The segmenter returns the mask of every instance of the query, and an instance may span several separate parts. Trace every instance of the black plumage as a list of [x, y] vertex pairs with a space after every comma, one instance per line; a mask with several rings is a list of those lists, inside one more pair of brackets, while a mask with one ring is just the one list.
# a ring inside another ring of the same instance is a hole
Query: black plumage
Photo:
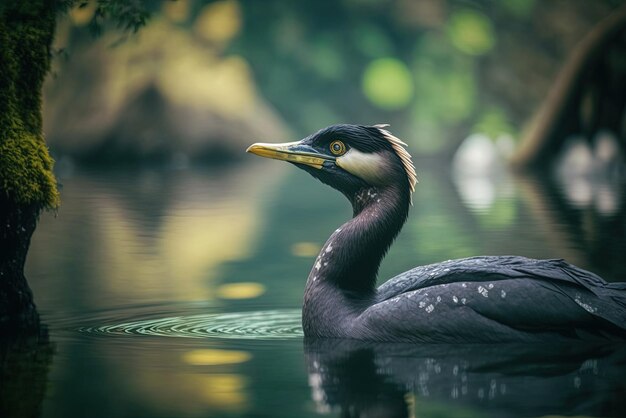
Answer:
[[289, 161], [344, 194], [352, 204], [354, 217], [334, 232], [323, 247], [308, 277], [303, 304], [303, 326], [306, 337], [349, 338], [380, 341], [449, 342], [542, 341], [567, 338], [586, 339], [626, 339], [626, 283], [607, 283], [598, 276], [559, 260], [535, 260], [517, 256], [476, 257], [417, 267], [389, 280], [377, 289], [375, 285], [380, 262], [406, 220], [416, 179], [413, 165], [401, 142], [382, 126], [334, 125], [295, 143], [281, 144], [255, 144], [247, 150], [262, 156]]

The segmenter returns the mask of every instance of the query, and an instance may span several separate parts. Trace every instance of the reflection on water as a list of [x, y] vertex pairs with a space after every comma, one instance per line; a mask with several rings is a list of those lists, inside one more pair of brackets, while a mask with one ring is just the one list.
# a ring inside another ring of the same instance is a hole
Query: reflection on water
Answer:
[[591, 142], [582, 137], [573, 137], [568, 140], [555, 166], [555, 178], [563, 192], [564, 196], [573, 207], [581, 209], [591, 209], [602, 216], [615, 216], [621, 207], [623, 185], [621, 181], [624, 174], [622, 161], [624, 161], [617, 138], [609, 133], [603, 132], [595, 136]]
[[[229, 171], [227, 176], [220, 170], [212, 172], [161, 172], [150, 170], [123, 173], [107, 172], [76, 176], [62, 180], [64, 201], [56, 219], [44, 218], [30, 254], [29, 263], [36, 273], [47, 269], [38, 269], [39, 263], [53, 263], [45, 267], [66, 271], [58, 278], [66, 283], [76, 280], [76, 287], [90, 286], [84, 292], [86, 297], [97, 296], [87, 302], [90, 308], [108, 307], [108, 300], [115, 300], [115, 304], [162, 301], [210, 301], [216, 298], [217, 289], [205, 286], [213, 281], [222, 263], [247, 257], [258, 232], [257, 203], [262, 184], [270, 187], [273, 176], [271, 172], [262, 178], [252, 175], [254, 165]], [[245, 296], [245, 290], [261, 293], [262, 289], [226, 288], [221, 292], [236, 296], [237, 291]], [[63, 237], [67, 245], [48, 245]], [[46, 291], [44, 298], [55, 296]], [[91, 280], [77, 280], [88, 275]]]
[[46, 392], [48, 372], [54, 356], [54, 344], [50, 343], [47, 333], [43, 329], [41, 335], [12, 336], [0, 338], [0, 417], [23, 418], [35, 417], [41, 415], [41, 405]]
[[522, 417], [549, 415], [561, 410], [573, 415], [598, 416], [620, 416], [626, 409], [626, 401], [623, 397], [626, 385], [622, 378], [626, 370], [626, 347], [589, 346], [513, 345], [440, 345], [370, 344], [347, 340], [328, 340], [306, 343], [305, 350], [312, 395], [320, 412], [341, 411], [341, 416], [357, 417], [464, 416]]
[[[549, 357], [496, 346], [489, 350], [419, 349], [390, 353], [375, 347], [338, 350], [330, 361], [344, 385], [330, 389], [324, 374], [312, 377], [304, 364], [299, 315], [305, 279], [320, 245], [351, 213], [343, 198], [298, 170], [254, 162], [211, 170], [192, 169], [179, 171], [146, 169], [78, 172], [63, 179], [63, 204], [57, 216], [44, 214], [32, 243], [26, 270], [40, 311], [56, 347], [42, 408], [42, 417], [214, 417], [235, 416], [312, 417], [324, 410], [351, 406], [383, 417], [415, 410], [415, 416], [505, 416], [506, 405], [513, 405], [510, 415], [585, 414], [611, 416], [622, 403], [596, 410], [594, 406], [607, 405], [616, 387], [612, 378], [621, 366], [611, 363], [616, 357], [603, 349], [591, 348], [577, 356]], [[420, 180], [409, 221], [381, 267], [381, 281], [414, 266], [457, 257], [485, 254], [517, 254], [532, 257], [564, 257], [613, 281], [624, 278], [623, 194], [616, 212], [608, 216], [572, 206], [558, 182], [550, 178], [506, 178], [506, 187], [495, 184], [489, 204], [477, 205], [463, 197], [473, 193], [440, 166], [417, 160]], [[531, 389], [533, 401], [521, 406], [521, 384]], [[325, 354], [307, 346], [307, 358], [323, 363]], [[470, 379], [464, 397], [461, 371]], [[492, 399], [492, 378], [497, 383]], [[340, 366], [346, 361], [355, 368]], [[570, 404], [563, 400], [576, 395]]]
[[496, 200], [502, 201], [502, 199], [510, 198], [513, 187], [511, 177], [506, 168], [506, 158], [511, 154], [503, 150], [508, 146], [502, 144], [509, 141], [510, 137], [504, 137], [495, 142], [486, 136], [479, 134], [474, 134], [465, 139], [455, 154], [452, 164], [453, 179], [462, 200], [467, 207], [476, 211], [489, 210], [496, 204]]

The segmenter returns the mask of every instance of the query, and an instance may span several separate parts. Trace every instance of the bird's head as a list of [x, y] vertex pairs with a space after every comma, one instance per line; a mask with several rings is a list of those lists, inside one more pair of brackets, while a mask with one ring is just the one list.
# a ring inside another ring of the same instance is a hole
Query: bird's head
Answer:
[[366, 126], [342, 124], [328, 127], [299, 141], [279, 144], [258, 143], [251, 145], [246, 151], [260, 156], [290, 162], [303, 169], [324, 183], [338, 190], [352, 200], [359, 191], [370, 187], [381, 188], [397, 186], [410, 196], [417, 181], [414, 166], [403, 142], [386, 130], [387, 125]]

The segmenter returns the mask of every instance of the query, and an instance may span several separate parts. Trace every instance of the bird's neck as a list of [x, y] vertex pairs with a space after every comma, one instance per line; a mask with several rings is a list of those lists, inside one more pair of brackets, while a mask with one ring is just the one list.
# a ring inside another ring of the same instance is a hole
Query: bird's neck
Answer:
[[377, 274], [381, 261], [406, 220], [410, 203], [410, 192], [394, 186], [363, 188], [350, 197], [354, 213], [354, 217], [336, 230], [327, 241], [316, 260], [307, 281], [307, 290], [329, 284], [356, 299], [365, 298], [375, 293]]

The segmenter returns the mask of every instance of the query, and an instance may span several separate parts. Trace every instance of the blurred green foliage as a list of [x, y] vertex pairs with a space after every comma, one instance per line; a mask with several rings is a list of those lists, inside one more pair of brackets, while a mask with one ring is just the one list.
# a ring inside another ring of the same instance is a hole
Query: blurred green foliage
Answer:
[[502, 7], [514, 15], [521, 18], [525, 18], [529, 16], [535, 6], [536, 0], [500, 0]]
[[503, 110], [495, 107], [485, 109], [478, 119], [473, 129], [473, 132], [482, 133], [493, 139], [493, 138], [497, 138], [503, 134], [514, 135], [516, 131], [507, 118], [507, 116]]
[[490, 20], [484, 15], [475, 11], [464, 9], [455, 12], [451, 15], [446, 28], [447, 33], [453, 45], [461, 51], [471, 55], [482, 55], [493, 49], [495, 42], [495, 35]]
[[[491, 107], [481, 97], [481, 82], [477, 68], [483, 57], [491, 55], [498, 45], [498, 30], [494, 18], [499, 15], [526, 16], [533, 11], [533, 3], [476, 1], [472, 3], [445, 0], [414, 3], [381, 1], [359, 2], [355, 1], [287, 2], [271, 0], [263, 2], [242, 1], [243, 30], [226, 51], [241, 55], [249, 61], [259, 89], [290, 123], [300, 137], [331, 123], [346, 122], [368, 124], [386, 122], [418, 152], [430, 154], [445, 151], [457, 146], [474, 125], [478, 129], [488, 126], [490, 135], [501, 127], [493, 125]], [[506, 132], [514, 134], [507, 109], [501, 109], [499, 115]]]
[[[134, 30], [150, 12], [156, 14], [167, 29], [189, 31], [191, 42], [201, 46], [214, 67], [232, 58], [242, 63], [253, 91], [289, 125], [295, 137], [301, 137], [333, 123], [391, 123], [393, 132], [408, 142], [414, 153], [449, 156], [471, 132], [482, 133], [494, 140], [503, 133], [515, 139], [546, 93], [565, 57], [588, 30], [618, 4], [618, 0], [539, 2], [535, 0], [419, 0], [322, 0], [314, 2], [270, 0], [209, 0], [147, 1], [137, 10], [137, 1], [125, 2], [113, 1], [109, 10], [109, 1], [65, 1], [79, 7], [73, 17], [76, 28], [97, 25], [99, 14], [116, 13], [122, 17], [119, 24], [128, 30]], [[155, 53], [147, 50], [137, 59], [152, 65], [145, 57]], [[238, 94], [232, 86], [228, 86], [228, 99]], [[217, 79], [221, 76], [207, 70], [204, 75]], [[563, 13], [563, 5], [569, 5], [568, 14]]]
[[459, 54], [454, 53], [453, 47], [447, 43], [441, 34], [428, 34], [423, 37], [416, 48], [416, 58], [414, 62], [414, 75], [416, 82], [417, 95], [411, 114], [414, 130], [428, 134], [417, 138], [414, 144], [418, 151], [427, 153], [438, 151], [445, 146], [447, 139], [444, 133], [447, 126], [458, 124], [471, 117], [477, 105], [477, 89], [472, 58]]
[[366, 68], [363, 75], [363, 92], [370, 102], [383, 109], [391, 110], [404, 108], [412, 100], [414, 89], [413, 77], [407, 66], [400, 60], [393, 58], [380, 58], [370, 63]]

